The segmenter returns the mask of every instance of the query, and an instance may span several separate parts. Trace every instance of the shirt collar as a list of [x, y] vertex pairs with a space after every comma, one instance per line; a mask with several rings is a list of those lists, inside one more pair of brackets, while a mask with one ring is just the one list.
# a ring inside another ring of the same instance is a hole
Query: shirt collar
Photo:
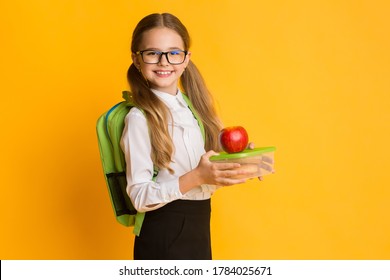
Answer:
[[183, 106], [187, 107], [187, 103], [185, 101], [183, 97], [183, 93], [178, 89], [177, 94], [175, 95], [153, 89], [150, 90], [160, 99], [170, 108], [174, 108], [177, 107], [178, 103]]

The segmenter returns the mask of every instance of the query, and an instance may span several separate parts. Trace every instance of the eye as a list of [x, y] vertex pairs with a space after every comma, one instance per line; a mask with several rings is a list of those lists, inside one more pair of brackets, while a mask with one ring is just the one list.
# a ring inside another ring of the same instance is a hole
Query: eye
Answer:
[[173, 56], [177, 55], [181, 55], [182, 51], [178, 50], [172, 50], [174, 51], [170, 51], [169, 54]]
[[155, 51], [146, 51], [143, 53], [147, 56], [157, 56], [161, 55], [161, 52]]

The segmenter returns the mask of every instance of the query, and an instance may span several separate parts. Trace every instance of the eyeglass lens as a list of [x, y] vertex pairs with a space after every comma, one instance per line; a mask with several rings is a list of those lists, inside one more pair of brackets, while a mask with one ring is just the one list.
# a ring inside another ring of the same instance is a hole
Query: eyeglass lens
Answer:
[[165, 52], [151, 51], [143, 51], [141, 52], [142, 58], [145, 63], [154, 64], [159, 63], [164, 54], [167, 60], [170, 64], [180, 64], [184, 62], [186, 55], [186, 51], [176, 50], [174, 51]]

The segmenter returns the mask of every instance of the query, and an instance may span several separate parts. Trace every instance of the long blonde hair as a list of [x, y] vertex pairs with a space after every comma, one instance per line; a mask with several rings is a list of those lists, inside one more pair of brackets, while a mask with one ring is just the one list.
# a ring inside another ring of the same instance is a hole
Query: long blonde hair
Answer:
[[[169, 167], [174, 149], [174, 145], [168, 130], [168, 121], [170, 116], [170, 112], [163, 102], [150, 90], [149, 85], [143, 76], [138, 70], [134, 64], [131, 64], [127, 73], [127, 77], [130, 87], [135, 105], [144, 111], [147, 120], [152, 148], [151, 157], [153, 162], [159, 169], [166, 168], [173, 174], [173, 170]], [[180, 79], [181, 85], [185, 93], [191, 101], [205, 127], [205, 149], [219, 151], [219, 147], [218, 134], [221, 128], [221, 122], [217, 116], [212, 97], [199, 71], [191, 59]], [[190, 46], [190, 39], [188, 31], [178, 18], [168, 13], [159, 14], [155, 13], [144, 17], [138, 24], [133, 32], [131, 48], [132, 53], [136, 53], [141, 43], [143, 33], [154, 28], [161, 27], [165, 27], [173, 30], [179, 34], [183, 41], [185, 50], [188, 50]]]

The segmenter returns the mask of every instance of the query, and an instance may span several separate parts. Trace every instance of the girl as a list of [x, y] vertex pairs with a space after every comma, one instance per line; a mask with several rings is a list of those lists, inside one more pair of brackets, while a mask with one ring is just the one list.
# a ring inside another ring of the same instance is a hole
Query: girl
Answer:
[[[135, 208], [140, 212], [146, 212], [140, 235], [135, 237], [134, 252], [134, 259], [211, 259], [210, 228], [210, 196], [219, 187], [242, 183], [246, 180], [230, 178], [245, 173], [237, 170], [240, 164], [226, 163], [213, 163], [208, 159], [219, 151], [218, 134], [222, 127], [214, 109], [212, 99], [198, 70], [191, 60], [190, 38], [186, 28], [175, 16], [166, 13], [148, 15], [140, 21], [134, 30], [131, 47], [133, 62], [128, 70], [127, 77], [131, 89], [133, 100], [137, 107], [131, 109], [125, 120], [125, 128], [122, 136], [121, 145], [125, 155], [127, 167], [127, 191]], [[189, 97], [205, 128], [205, 142], [197, 121], [183, 98], [183, 93]], [[159, 170], [157, 177], [153, 180], [154, 166]], [[179, 81], [183, 92], [178, 88]]]

